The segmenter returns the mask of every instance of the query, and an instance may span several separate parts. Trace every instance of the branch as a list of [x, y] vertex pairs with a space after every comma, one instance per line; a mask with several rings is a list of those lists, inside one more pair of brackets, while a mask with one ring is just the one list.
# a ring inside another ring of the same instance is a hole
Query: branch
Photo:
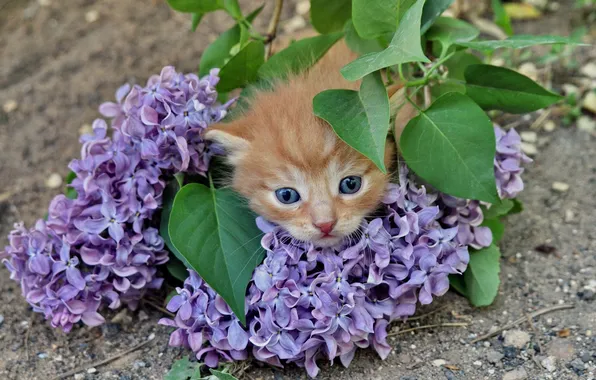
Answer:
[[276, 0], [275, 7], [273, 14], [268, 27], [266, 38], [266, 48], [265, 59], [267, 59], [271, 56], [272, 50], [272, 43], [276, 37], [277, 29], [279, 22], [283, 5], [283, 0]]

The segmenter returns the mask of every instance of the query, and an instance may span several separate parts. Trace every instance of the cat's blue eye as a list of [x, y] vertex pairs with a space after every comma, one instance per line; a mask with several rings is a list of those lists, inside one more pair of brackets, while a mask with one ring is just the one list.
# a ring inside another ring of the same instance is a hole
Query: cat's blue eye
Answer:
[[300, 196], [298, 192], [294, 189], [290, 188], [282, 188], [275, 191], [275, 194], [277, 198], [281, 203], [286, 204], [292, 204], [297, 202], [300, 200]]
[[353, 194], [359, 191], [362, 185], [362, 181], [361, 177], [355, 176], [349, 176], [344, 178], [340, 181], [339, 190], [340, 194]]

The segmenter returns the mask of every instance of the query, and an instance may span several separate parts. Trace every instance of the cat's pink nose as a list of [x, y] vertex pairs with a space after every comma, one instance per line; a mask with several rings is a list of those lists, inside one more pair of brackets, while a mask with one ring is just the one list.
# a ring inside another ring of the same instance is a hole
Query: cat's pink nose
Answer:
[[333, 220], [333, 221], [318, 223], [313, 224], [323, 233], [323, 234], [328, 235], [333, 229], [336, 223], [336, 220]]

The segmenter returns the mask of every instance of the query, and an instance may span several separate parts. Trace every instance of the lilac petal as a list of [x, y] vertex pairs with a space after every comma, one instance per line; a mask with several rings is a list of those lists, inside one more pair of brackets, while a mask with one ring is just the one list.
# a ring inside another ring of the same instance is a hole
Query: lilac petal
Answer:
[[66, 274], [67, 280], [70, 284], [79, 290], [84, 290], [86, 285], [86, 282], [78, 269], [74, 267], [68, 267], [66, 270]]
[[29, 259], [28, 262], [29, 267], [32, 272], [42, 275], [47, 275], [50, 271], [50, 261], [48, 257], [41, 254], [36, 254]]
[[79, 230], [89, 233], [95, 234], [99, 234], [105, 230], [108, 226], [110, 224], [108, 219], [104, 218], [99, 219], [88, 219], [81, 221], [76, 219], [74, 223]]
[[103, 316], [96, 312], [86, 312], [81, 315], [81, 320], [87, 325], [93, 327], [101, 325], [105, 323], [105, 320]]
[[248, 339], [249, 337], [247, 332], [243, 329], [242, 329], [237, 320], [233, 320], [228, 330], [228, 341], [233, 349], [237, 350], [241, 350], [245, 349], [248, 343]]

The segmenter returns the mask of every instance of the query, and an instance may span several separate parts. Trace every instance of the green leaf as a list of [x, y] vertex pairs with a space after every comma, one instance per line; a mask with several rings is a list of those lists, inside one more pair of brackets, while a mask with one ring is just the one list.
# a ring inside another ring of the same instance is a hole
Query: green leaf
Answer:
[[359, 36], [351, 20], [348, 20], [346, 24], [344, 29], [345, 39], [346, 43], [350, 49], [360, 55], [377, 52], [384, 50], [383, 44], [376, 39], [366, 40]]
[[542, 35], [541, 36], [525, 35], [515, 35], [503, 40], [492, 40], [463, 42], [458, 45], [486, 52], [490, 52], [502, 48], [520, 49], [538, 45], [565, 44], [569, 44], [586, 46], [586, 44], [578, 43], [567, 37]]
[[481, 206], [483, 213], [484, 219], [490, 219], [499, 217], [507, 215], [513, 207], [514, 205], [513, 201], [508, 199], [502, 199], [501, 201], [491, 205], [490, 208], [488, 208]]
[[204, 13], [200, 12], [195, 12], [193, 13], [192, 14], [191, 29], [194, 33], [195, 32], [202, 19], [204, 15]]
[[492, 0], [492, 7], [494, 15], [494, 21], [496, 25], [497, 25], [509, 36], [513, 35], [513, 30], [511, 24], [510, 18], [508, 14], [505, 10], [502, 4], [501, 0]]
[[478, 57], [464, 51], [461, 51], [456, 53], [443, 64], [448, 69], [448, 78], [453, 80], [437, 84], [431, 87], [431, 90], [434, 97], [438, 97], [448, 92], [459, 92], [465, 94], [466, 91], [464, 79], [464, 72], [467, 67], [474, 64], [481, 64], [482, 62]]
[[479, 35], [479, 30], [472, 25], [464, 21], [447, 17], [439, 17], [428, 31], [426, 34], [426, 38], [431, 41], [440, 41], [442, 48], [442, 56], [444, 56], [448, 49], [452, 44], [471, 41]]
[[384, 161], [384, 153], [389, 124], [390, 113], [388, 96], [379, 72], [365, 76], [360, 87], [360, 91], [331, 89], [317, 94], [313, 100], [313, 107], [315, 115], [325, 120], [330, 124], [337, 135], [350, 146], [370, 159], [378, 166], [381, 171], [386, 172]]
[[189, 273], [185, 264], [175, 257], [170, 256], [169, 260], [166, 264], [166, 267], [169, 273], [175, 278], [183, 282], [189, 277]]
[[286, 48], [274, 55], [260, 67], [258, 74], [261, 79], [280, 78], [284, 78], [291, 73], [298, 74], [303, 72], [310, 68], [344, 35], [341, 31], [340, 33], [327, 34], [299, 40], [291, 44]]
[[167, 0], [170, 7], [180, 12], [193, 13], [205, 13], [223, 9], [223, 5], [221, 0]]
[[425, 4], [422, 14], [421, 29], [421, 34], [425, 34], [430, 28], [438, 17], [446, 10], [447, 10], [454, 0], [428, 0]]
[[357, 80], [375, 71], [402, 63], [419, 61], [424, 62], [430, 62], [423, 52], [420, 41], [421, 37], [420, 32], [420, 22], [424, 0], [417, 0], [417, 2], [407, 11], [399, 25], [388, 48], [380, 52], [365, 54], [342, 68], [341, 72], [344, 77], [349, 80]]
[[513, 204], [514, 204], [512, 208], [509, 212], [508, 215], [510, 215], [520, 213], [524, 210], [524, 208], [523, 204], [519, 199], [515, 198], [516, 199], [512, 199]]
[[248, 210], [238, 195], [229, 189], [219, 189], [209, 188], [201, 184], [192, 183], [183, 187], [176, 196], [169, 221], [169, 233], [174, 245], [198, 274], [224, 299], [241, 322], [245, 325], [245, 302], [246, 290], [254, 269], [263, 259], [264, 253], [260, 245], [261, 232], [256, 226], [254, 214]]
[[352, 0], [352, 20], [355, 28], [360, 36], [365, 39], [373, 39], [388, 33], [393, 34], [396, 30], [400, 19], [416, 0], [377, 0], [373, 1], [367, 0]]
[[[239, 25], [235, 25], [235, 26], [223, 33], [213, 42], [206, 48], [201, 57], [199, 68], [199, 76], [207, 75], [212, 68], [220, 68], [224, 66], [227, 60], [231, 58], [232, 54], [230, 53], [233, 47], [240, 42], [241, 30]], [[247, 21], [252, 22], [256, 16], [260, 13], [264, 6], [261, 6], [246, 17]]]
[[489, 65], [472, 65], [467, 67], [465, 71], [466, 87], [466, 94], [472, 98], [479, 106], [486, 110], [498, 109], [504, 111], [512, 113], [525, 113], [534, 111], [542, 108], [547, 107], [563, 98], [545, 89], [529, 78], [515, 71], [501, 67]]
[[188, 268], [192, 268], [183, 255], [176, 249], [171, 240], [168, 228], [171, 212], [176, 194], [181, 189], [181, 185], [177, 178], [168, 182], [162, 196], [163, 200], [159, 231], [161, 236], [164, 240], [165, 245], [174, 256]]
[[319, 33], [324, 34], [341, 31], [346, 21], [351, 18], [352, 10], [352, 0], [311, 0], [310, 16], [312, 25]]
[[470, 261], [467, 269], [464, 273], [464, 278], [466, 286], [468, 298], [473, 305], [478, 307], [491, 305], [497, 295], [500, 282], [499, 276], [500, 270], [500, 250], [494, 245], [480, 250], [471, 252], [470, 255]]
[[485, 112], [481, 109], [468, 97], [459, 93], [452, 92], [441, 96], [425, 111], [408, 123], [400, 137], [400, 148], [405, 161], [413, 171], [440, 191], [462, 198], [482, 200], [491, 203], [498, 202], [493, 164], [496, 148], [493, 126]]
[[493, 236], [493, 240], [492, 243], [495, 244], [499, 242], [501, 240], [504, 233], [505, 227], [503, 223], [499, 218], [495, 218], [489, 219], [485, 218], [482, 223], [481, 226], [488, 227], [491, 231]]
[[467, 297], [467, 291], [466, 289], [463, 275], [455, 274], [451, 274], [448, 276], [450, 284], [450, 288], [454, 289], [457, 292], [465, 297]]
[[238, 0], [223, 0], [223, 7], [226, 12], [236, 20], [239, 21], [243, 19], [243, 15], [239, 5]]
[[73, 171], [70, 171], [67, 176], [65, 180], [66, 182], [65, 190], [65, 194], [68, 199], [76, 199], [78, 195], [77, 191], [72, 187], [70, 185], [72, 182], [77, 176]]
[[217, 379], [220, 380], [238, 380], [237, 378], [233, 376], [228, 373], [220, 371], [214, 369], [210, 369], [211, 374]]
[[187, 356], [183, 358], [178, 360], [172, 365], [172, 367], [164, 377], [163, 380], [186, 380], [190, 378], [192, 380], [197, 380], [201, 378], [200, 369], [202, 366], [202, 364], [195, 362], [190, 362]]
[[220, 92], [227, 92], [237, 88], [243, 87], [257, 79], [257, 74], [260, 67], [264, 62], [264, 58], [265, 50], [263, 42], [259, 41], [251, 41], [226, 63], [221, 69], [219, 75], [221, 77], [216, 89]]

